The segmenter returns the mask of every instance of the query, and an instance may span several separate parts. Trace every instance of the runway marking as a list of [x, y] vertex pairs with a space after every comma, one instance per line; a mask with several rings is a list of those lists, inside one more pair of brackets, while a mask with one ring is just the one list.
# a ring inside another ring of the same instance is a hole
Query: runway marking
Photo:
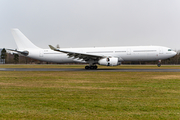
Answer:
[[98, 72], [96, 71], [103, 72], [107, 71], [110, 72], [180, 72], [180, 69], [103, 69], [91, 70], [87, 70], [79, 68], [0, 68], [0, 71], [90, 71], [94, 72], [92, 71]]

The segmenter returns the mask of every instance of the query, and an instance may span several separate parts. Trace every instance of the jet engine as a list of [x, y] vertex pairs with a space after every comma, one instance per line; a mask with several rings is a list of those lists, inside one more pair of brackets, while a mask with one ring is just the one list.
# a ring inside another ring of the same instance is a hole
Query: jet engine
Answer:
[[118, 61], [118, 58], [105, 58], [101, 59], [98, 61], [99, 65], [112, 66], [116, 66], [121, 64], [122, 63]]

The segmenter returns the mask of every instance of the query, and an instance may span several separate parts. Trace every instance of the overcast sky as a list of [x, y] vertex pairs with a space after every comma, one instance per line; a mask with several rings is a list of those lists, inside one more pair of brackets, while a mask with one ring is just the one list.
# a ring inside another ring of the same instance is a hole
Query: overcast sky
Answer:
[[17, 28], [21, 31], [36, 45], [42, 48], [48, 48], [49, 44], [56, 46], [58, 43], [62, 48], [67, 47], [82, 47], [105, 46], [125, 46], [148, 45], [158, 45], [170, 47], [174, 49], [180, 49], [180, 0], [0, 0], [0, 48], [17, 48], [10, 30], [12, 28]]

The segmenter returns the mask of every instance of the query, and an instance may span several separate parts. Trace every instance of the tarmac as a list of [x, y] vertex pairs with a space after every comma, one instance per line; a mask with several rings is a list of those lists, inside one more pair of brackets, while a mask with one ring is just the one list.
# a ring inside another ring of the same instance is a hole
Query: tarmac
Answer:
[[180, 69], [103, 69], [89, 70], [78, 68], [0, 68], [0, 71], [90, 71], [94, 72], [92, 71], [98, 72], [96, 71], [101, 72], [180, 72]]

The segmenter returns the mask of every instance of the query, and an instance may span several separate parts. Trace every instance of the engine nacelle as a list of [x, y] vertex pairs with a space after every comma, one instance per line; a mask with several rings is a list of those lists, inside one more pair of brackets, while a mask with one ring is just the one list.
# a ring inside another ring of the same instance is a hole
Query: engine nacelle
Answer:
[[101, 59], [97, 62], [101, 65], [110, 66], [116, 66], [121, 64], [122, 63], [118, 62], [118, 58], [104, 58], [102, 59]]

